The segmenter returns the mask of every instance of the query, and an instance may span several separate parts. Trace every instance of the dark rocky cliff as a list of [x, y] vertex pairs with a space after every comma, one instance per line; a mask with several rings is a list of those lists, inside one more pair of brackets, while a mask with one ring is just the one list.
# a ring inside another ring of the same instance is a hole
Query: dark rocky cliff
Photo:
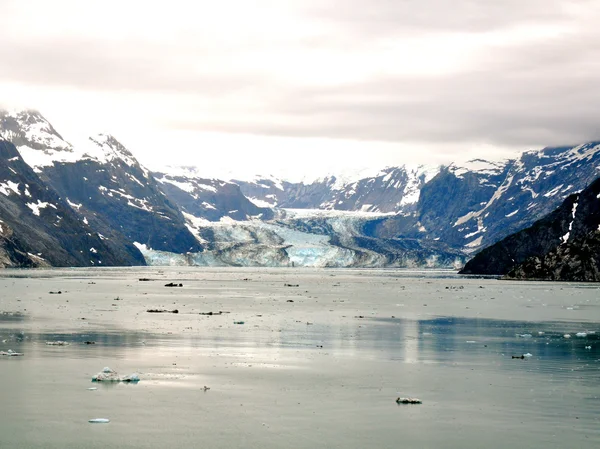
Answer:
[[571, 195], [554, 211], [535, 223], [530, 227], [512, 235], [478, 253], [462, 270], [461, 274], [491, 274], [506, 275], [510, 278], [586, 281], [600, 281], [598, 274], [600, 270], [600, 252], [598, 251], [600, 243], [600, 177], [580, 193]]

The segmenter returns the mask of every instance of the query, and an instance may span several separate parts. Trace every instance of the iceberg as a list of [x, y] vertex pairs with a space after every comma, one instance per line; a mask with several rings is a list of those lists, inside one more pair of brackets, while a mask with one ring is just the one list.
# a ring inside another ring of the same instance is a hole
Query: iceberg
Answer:
[[13, 350], [9, 349], [8, 351], [4, 352], [5, 351], [0, 351], [0, 356], [21, 356], [25, 355], [22, 353], [14, 352]]
[[92, 377], [92, 382], [129, 382], [136, 383], [140, 381], [139, 375], [135, 373], [128, 376], [119, 376], [117, 372], [106, 366], [101, 372]]

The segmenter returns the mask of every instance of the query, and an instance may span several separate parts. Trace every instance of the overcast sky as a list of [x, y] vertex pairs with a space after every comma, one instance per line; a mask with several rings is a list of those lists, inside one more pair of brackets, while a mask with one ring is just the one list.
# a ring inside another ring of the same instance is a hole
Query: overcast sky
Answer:
[[0, 105], [38, 108], [69, 141], [94, 132], [111, 132], [148, 165], [156, 169], [165, 164], [200, 164], [206, 171], [261, 172], [296, 177], [318, 175], [328, 170], [414, 163], [444, 163], [476, 157], [506, 158], [526, 149], [600, 139], [600, 0], [249, 0], [190, 1], [0, 0]]

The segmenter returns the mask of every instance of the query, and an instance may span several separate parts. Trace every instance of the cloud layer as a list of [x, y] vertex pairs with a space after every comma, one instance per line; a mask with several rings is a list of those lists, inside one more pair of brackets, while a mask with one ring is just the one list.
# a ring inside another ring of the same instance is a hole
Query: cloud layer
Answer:
[[[502, 149], [578, 142], [600, 138], [600, 27], [600, 2], [589, 0], [507, 0], [488, 2], [473, 0], [338, 0], [244, 1], [240, 0], [147, 2], [10, 0], [0, 3], [3, 25], [0, 29], [0, 102], [26, 102], [74, 128], [87, 117], [125, 133], [132, 144], [147, 144], [119, 125], [127, 117], [135, 117], [135, 129], [151, 129], [159, 133], [216, 133], [230, 135], [284, 136], [290, 139], [313, 139], [365, 142], [387, 142], [382, 150], [398, 161], [407, 148], [422, 145], [428, 158], [457, 156], [457, 149], [483, 144]], [[260, 153], [260, 143], [251, 148]]]

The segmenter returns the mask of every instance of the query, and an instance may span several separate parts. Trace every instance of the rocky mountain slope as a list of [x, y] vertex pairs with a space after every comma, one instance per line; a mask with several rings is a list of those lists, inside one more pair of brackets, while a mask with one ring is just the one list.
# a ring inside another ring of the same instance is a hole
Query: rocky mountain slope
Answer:
[[259, 207], [244, 196], [237, 184], [220, 180], [203, 178], [198, 176], [192, 168], [185, 170], [176, 170], [170, 173], [153, 173], [154, 178], [160, 183], [160, 187], [172, 201], [185, 213], [211, 221], [218, 221], [224, 218], [230, 218], [239, 221], [258, 219], [267, 220], [273, 217], [273, 210], [268, 207]]
[[130, 253], [120, 248], [111, 248], [105, 238], [80, 219], [67, 202], [60, 198], [56, 191], [48, 187], [26, 163], [12, 143], [0, 140], [0, 267], [80, 266], [99, 266], [143, 264], [144, 260], [139, 252], [133, 247]]
[[600, 143], [593, 142], [572, 147], [551, 148], [523, 153], [519, 159], [498, 163], [476, 160], [462, 166], [452, 165], [445, 167], [429, 182], [422, 187], [416, 212], [413, 217], [397, 216], [382, 222], [373, 232], [374, 237], [403, 236], [436, 239], [456, 248], [461, 248], [470, 253], [490, 245], [513, 233], [530, 225], [559, 206], [568, 195], [582, 190], [600, 174]]
[[569, 196], [557, 209], [529, 227], [508, 237], [478, 253], [465, 267], [461, 273], [468, 274], [507, 274], [508, 278], [584, 281], [600, 281], [600, 177], [583, 191]]
[[187, 228], [185, 220], [178, 207], [170, 202], [153, 177], [135, 158], [131, 153], [112, 136], [101, 134], [90, 138], [76, 147], [65, 141], [38, 111], [24, 111], [12, 112], [5, 111], [0, 114], [3, 125], [2, 135], [15, 142], [20, 153], [28, 164], [39, 174], [40, 178], [55, 190], [85, 222], [106, 238], [108, 242], [116, 248], [123, 248], [140, 263], [145, 263], [133, 243], [138, 242], [158, 249], [178, 252], [197, 251], [202, 248]]

